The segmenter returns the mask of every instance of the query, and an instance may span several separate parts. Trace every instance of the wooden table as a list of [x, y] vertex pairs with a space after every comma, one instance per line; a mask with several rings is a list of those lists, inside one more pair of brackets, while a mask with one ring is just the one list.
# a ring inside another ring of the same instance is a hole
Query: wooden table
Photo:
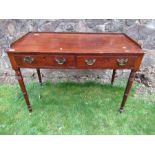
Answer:
[[120, 112], [122, 112], [128, 95], [133, 82], [135, 77], [136, 71], [138, 71], [144, 54], [139, 44], [130, 38], [126, 35], [122, 33], [71, 33], [41, 32], [30, 32], [11, 44], [10, 48], [6, 50], [8, 54], [12, 67], [15, 71], [17, 79], [26, 102], [29, 112], [32, 112], [32, 110], [27, 93], [21, 72], [19, 68], [36, 68], [40, 83], [42, 83], [40, 68], [63, 69], [113, 69], [111, 84], [113, 84], [117, 68], [118, 69], [130, 69], [131, 71], [126, 88], [124, 94], [120, 107]]

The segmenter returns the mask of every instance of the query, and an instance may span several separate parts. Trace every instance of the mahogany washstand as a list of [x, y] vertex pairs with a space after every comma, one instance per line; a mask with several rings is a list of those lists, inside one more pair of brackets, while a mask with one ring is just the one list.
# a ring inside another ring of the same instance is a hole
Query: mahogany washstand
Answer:
[[30, 32], [11, 44], [10, 48], [6, 50], [8, 54], [12, 67], [15, 71], [17, 79], [26, 102], [29, 112], [32, 112], [32, 110], [27, 93], [21, 72], [19, 68], [36, 68], [40, 83], [42, 83], [40, 68], [47, 69], [47, 68], [56, 69], [113, 69], [111, 84], [113, 84], [117, 68], [118, 69], [130, 69], [131, 71], [126, 88], [124, 94], [120, 107], [120, 112], [122, 112], [129, 92], [134, 80], [136, 72], [139, 70], [140, 66], [144, 53], [138, 43], [123, 33], [87, 33], [51, 32]]

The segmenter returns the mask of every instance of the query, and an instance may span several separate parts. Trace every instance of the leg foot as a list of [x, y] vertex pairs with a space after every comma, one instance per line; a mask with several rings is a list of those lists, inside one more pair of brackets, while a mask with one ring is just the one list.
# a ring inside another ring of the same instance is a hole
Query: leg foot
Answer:
[[119, 112], [122, 113], [123, 111], [123, 107], [120, 107]]
[[32, 108], [30, 107], [28, 107], [29, 112], [31, 113], [32, 112]]

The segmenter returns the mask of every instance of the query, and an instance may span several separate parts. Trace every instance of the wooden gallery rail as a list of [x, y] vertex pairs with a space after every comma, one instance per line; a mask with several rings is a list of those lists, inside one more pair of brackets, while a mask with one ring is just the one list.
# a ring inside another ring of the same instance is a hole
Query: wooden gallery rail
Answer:
[[5, 51], [7, 51], [12, 67], [15, 71], [17, 79], [26, 102], [29, 112], [32, 112], [32, 110], [27, 93], [21, 72], [19, 68], [36, 68], [40, 83], [42, 83], [40, 72], [40, 68], [63, 69], [112, 69], [113, 71], [111, 83], [113, 84], [115, 75], [117, 69], [130, 69], [131, 71], [126, 88], [124, 94], [120, 107], [120, 112], [122, 112], [128, 95], [133, 82], [135, 77], [136, 71], [138, 71], [144, 54], [139, 44], [138, 44], [133, 40], [125, 34], [121, 33], [74, 33], [38, 32], [30, 32], [25, 35], [10, 45], [12, 46]]

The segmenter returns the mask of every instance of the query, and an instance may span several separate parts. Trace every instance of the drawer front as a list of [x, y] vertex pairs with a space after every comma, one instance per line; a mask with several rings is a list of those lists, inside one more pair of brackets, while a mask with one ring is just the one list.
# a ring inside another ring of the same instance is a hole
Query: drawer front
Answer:
[[134, 68], [136, 60], [136, 56], [78, 56], [77, 59], [77, 67], [82, 69], [83, 68], [94, 69], [92, 68], [96, 69], [100, 69], [104, 68], [109, 69], [115, 68], [113, 69], [122, 69], [120, 68], [126, 69], [130, 69]]
[[18, 66], [18, 67], [29, 68], [41, 67], [42, 68], [71, 68], [75, 67], [75, 60], [74, 56], [66, 55], [68, 56], [58, 55], [15, 55], [15, 60]]

